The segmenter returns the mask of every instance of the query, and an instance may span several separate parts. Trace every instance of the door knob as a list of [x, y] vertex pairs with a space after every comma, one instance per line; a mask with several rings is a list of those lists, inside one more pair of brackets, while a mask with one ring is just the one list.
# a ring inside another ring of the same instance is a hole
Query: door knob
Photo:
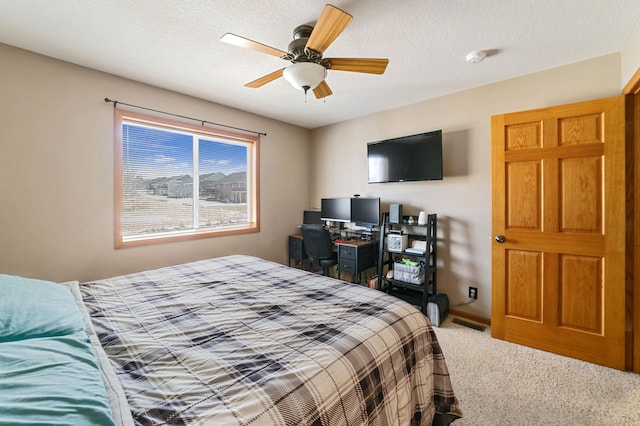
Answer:
[[495, 238], [496, 242], [500, 243], [504, 243], [506, 240], [505, 236], [503, 235], [497, 235]]

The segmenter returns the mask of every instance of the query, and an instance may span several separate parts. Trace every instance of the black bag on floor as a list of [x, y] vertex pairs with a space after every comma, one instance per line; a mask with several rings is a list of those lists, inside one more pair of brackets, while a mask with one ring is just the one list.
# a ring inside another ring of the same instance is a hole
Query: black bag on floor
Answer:
[[447, 295], [443, 293], [437, 294], [430, 297], [427, 304], [427, 315], [431, 322], [434, 327], [439, 327], [446, 317], [449, 311], [449, 300]]

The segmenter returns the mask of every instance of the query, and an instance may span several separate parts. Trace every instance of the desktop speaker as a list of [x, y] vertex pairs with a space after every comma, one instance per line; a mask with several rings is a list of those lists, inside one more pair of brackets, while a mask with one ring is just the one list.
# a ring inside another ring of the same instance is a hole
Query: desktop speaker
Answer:
[[389, 209], [389, 223], [395, 224], [399, 224], [403, 222], [402, 204], [390, 204]]

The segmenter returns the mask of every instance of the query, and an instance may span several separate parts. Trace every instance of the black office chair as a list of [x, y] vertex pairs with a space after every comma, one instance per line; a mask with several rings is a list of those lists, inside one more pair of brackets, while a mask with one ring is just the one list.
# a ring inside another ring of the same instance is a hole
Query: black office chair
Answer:
[[333, 250], [333, 246], [330, 233], [327, 229], [319, 225], [302, 225], [301, 229], [303, 237], [303, 241], [306, 253], [313, 260], [317, 260], [323, 268], [323, 275], [330, 276], [329, 269], [332, 266], [337, 264], [337, 254]]

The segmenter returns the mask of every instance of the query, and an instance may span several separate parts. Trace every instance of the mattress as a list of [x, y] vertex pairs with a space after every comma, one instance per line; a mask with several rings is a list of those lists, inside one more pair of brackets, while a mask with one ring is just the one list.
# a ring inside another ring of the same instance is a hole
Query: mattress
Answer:
[[250, 256], [233, 255], [80, 284], [79, 291], [105, 362], [121, 387], [118, 391], [121, 400], [111, 405], [127, 404], [134, 424], [283, 425], [414, 425], [447, 424], [462, 415], [452, 388], [445, 360], [428, 319], [411, 305], [382, 292]]

